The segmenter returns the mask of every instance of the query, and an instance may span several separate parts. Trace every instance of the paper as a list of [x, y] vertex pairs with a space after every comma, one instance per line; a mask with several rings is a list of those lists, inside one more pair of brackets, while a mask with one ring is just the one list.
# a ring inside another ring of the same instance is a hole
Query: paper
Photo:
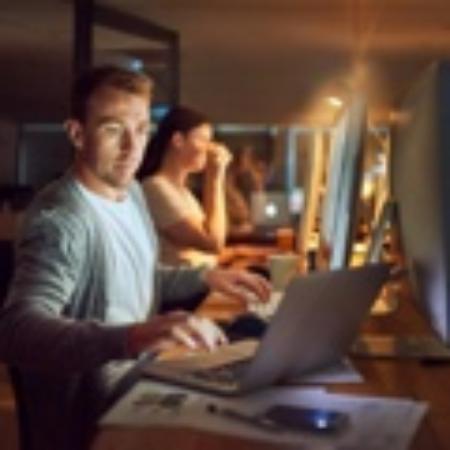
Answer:
[[[272, 388], [253, 394], [231, 399], [221, 398], [159, 383], [143, 381], [139, 383], [125, 396], [102, 418], [100, 425], [118, 425], [131, 427], [129, 432], [133, 432], [133, 427], [150, 427], [154, 426], [177, 427], [186, 427], [244, 438], [281, 444], [294, 444], [303, 449], [319, 450], [323, 449], [370, 450], [406, 450], [410, 443], [418, 426], [428, 407], [424, 403], [405, 399], [329, 394], [322, 389], [290, 387]], [[285, 431], [279, 432], [264, 430], [248, 423], [210, 413], [212, 404], [216, 409], [229, 408], [242, 414], [251, 415], [260, 413], [275, 404], [297, 405], [337, 410], [349, 414], [350, 426], [337, 435], [324, 436], [315, 434]]]

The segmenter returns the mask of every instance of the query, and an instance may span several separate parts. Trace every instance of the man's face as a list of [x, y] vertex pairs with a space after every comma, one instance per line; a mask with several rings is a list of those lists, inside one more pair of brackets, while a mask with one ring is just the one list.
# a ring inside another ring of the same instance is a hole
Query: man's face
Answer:
[[111, 198], [123, 195], [133, 179], [138, 168], [141, 163], [148, 140], [150, 127], [149, 109], [150, 105], [147, 98], [139, 95], [128, 93], [112, 87], [104, 87], [95, 92], [88, 103], [84, 122], [72, 121], [73, 131], [68, 124], [69, 134], [77, 151], [76, 166], [80, 179], [87, 187], [101, 195]]

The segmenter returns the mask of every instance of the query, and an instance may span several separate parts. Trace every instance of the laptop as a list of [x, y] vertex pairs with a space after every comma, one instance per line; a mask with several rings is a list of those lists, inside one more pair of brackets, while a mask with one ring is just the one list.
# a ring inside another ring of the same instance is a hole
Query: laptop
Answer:
[[291, 217], [289, 207], [289, 203], [287, 194], [281, 191], [264, 191], [262, 192], [252, 192], [250, 202], [251, 216], [251, 220], [254, 226], [258, 229], [273, 229], [277, 227], [290, 225]]
[[336, 363], [347, 353], [358, 333], [360, 324], [367, 314], [381, 287], [389, 275], [389, 266], [382, 264], [371, 264], [360, 268], [342, 269], [295, 277], [287, 287], [284, 296], [261, 341], [249, 340], [223, 346], [212, 352], [197, 353], [180, 360], [170, 361], [151, 361], [143, 369], [144, 376], [213, 393], [224, 395], [235, 395], [262, 388], [289, 379], [297, 379], [303, 375], [326, 367]]

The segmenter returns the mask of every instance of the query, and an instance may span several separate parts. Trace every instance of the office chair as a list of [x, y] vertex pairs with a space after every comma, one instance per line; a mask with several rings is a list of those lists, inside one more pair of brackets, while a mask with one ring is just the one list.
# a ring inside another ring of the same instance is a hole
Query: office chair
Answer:
[[16, 414], [19, 436], [19, 446], [20, 450], [31, 450], [31, 446], [29, 420], [26, 404], [23, 394], [22, 381], [21, 376], [17, 368], [9, 366], [8, 370], [10, 379], [14, 394], [16, 406]]
[[14, 246], [12, 241], [0, 240], [0, 306], [1, 306], [6, 296], [9, 283], [12, 277], [13, 272], [14, 254]]
[[[31, 450], [30, 441], [30, 435], [28, 431], [28, 419], [24, 401], [21, 377], [18, 369], [12, 366], [8, 366], [8, 373], [14, 395], [16, 407], [16, 417], [19, 435], [19, 442], [20, 450]], [[14, 254], [13, 243], [10, 241], [0, 241], [0, 308], [4, 302], [7, 292], [9, 283], [12, 277], [13, 271], [13, 264]]]

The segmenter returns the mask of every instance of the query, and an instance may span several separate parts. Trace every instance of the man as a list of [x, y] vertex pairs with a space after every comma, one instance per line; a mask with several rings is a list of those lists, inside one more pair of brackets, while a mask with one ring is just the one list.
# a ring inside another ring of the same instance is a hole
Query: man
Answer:
[[120, 373], [118, 361], [127, 360], [147, 351], [154, 352], [178, 344], [193, 348], [213, 348], [224, 341], [224, 337], [212, 322], [178, 311], [164, 315], [148, 314], [158, 310], [161, 298], [165, 304], [196, 306], [192, 300], [206, 294], [208, 287], [242, 297], [244, 291], [266, 298], [269, 288], [265, 281], [249, 273], [216, 269], [208, 271], [166, 268], [157, 266], [157, 245], [152, 224], [140, 190], [134, 179], [148, 141], [151, 83], [144, 75], [117, 68], [103, 67], [86, 74], [75, 85], [71, 118], [66, 123], [67, 132], [75, 150], [74, 164], [70, 171], [39, 194], [27, 212], [17, 250], [16, 269], [7, 300], [0, 317], [0, 358], [14, 368], [25, 403], [24, 415], [28, 424], [27, 435], [32, 450], [86, 449], [95, 421], [104, 407]]

